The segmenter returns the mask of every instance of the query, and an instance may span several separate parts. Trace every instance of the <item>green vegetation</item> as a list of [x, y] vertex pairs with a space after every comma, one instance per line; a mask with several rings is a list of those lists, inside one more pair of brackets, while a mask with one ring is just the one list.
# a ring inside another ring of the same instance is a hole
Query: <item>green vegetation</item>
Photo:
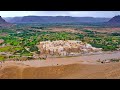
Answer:
[[39, 36], [40, 40], [39, 38], [40, 41], [44, 41], [51, 40], [49, 41], [60, 40], [74, 40], [79, 39], [77, 35], [71, 33], [63, 32], [44, 32]]
[[31, 46], [29, 50], [32, 52], [37, 51], [39, 50], [37, 46]]
[[7, 58], [5, 56], [1, 55], [0, 56], [0, 61], [3, 61]]
[[110, 59], [110, 62], [119, 62], [120, 60], [120, 59]]
[[88, 43], [89, 43], [93, 46], [99, 48], [101, 48], [105, 51], [110, 51], [117, 50], [118, 47], [119, 49], [120, 45], [120, 36], [117, 34], [115, 32], [114, 36], [113, 33], [109, 34], [97, 32], [90, 30], [82, 30], [87, 34], [85, 34], [83, 39], [81, 40]]

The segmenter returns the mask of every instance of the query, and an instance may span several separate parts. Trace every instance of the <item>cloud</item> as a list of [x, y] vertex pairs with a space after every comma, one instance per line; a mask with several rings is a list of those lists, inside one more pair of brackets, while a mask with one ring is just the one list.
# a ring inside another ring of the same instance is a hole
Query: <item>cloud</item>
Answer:
[[120, 15], [120, 11], [0, 11], [0, 16], [4, 17], [8, 17], [23, 16], [33, 15], [40, 16], [69, 16], [84, 17], [88, 16], [91, 17], [112, 17], [116, 15]]
[[67, 16], [68, 15], [69, 17], [69, 11], [40, 11], [36, 14], [42, 16]]
[[42, 16], [70, 16], [83, 17], [89, 17], [87, 16], [92, 17], [112, 17], [116, 15], [120, 15], [120, 11], [40, 11], [36, 14]]
[[22, 16], [32, 15], [36, 12], [34, 11], [0, 11], [0, 16], [5, 17], [9, 17]]

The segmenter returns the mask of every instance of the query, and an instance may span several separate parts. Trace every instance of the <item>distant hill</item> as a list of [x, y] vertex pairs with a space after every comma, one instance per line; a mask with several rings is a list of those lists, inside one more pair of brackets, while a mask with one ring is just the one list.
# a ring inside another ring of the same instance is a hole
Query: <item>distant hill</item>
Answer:
[[88, 22], [94, 22], [92, 23], [101, 22], [107, 22], [111, 19], [109, 18], [100, 18], [86, 17], [78, 17], [64, 16], [26, 16], [22, 17], [16, 17], [10, 18], [12, 17], [7, 18], [3, 18], [8, 22], [13, 23], [74, 23], [85, 22], [83, 23]]
[[120, 27], [120, 15], [116, 15], [118, 16], [115, 16], [109, 20], [106, 24], [107, 26], [111, 26], [114, 27], [112, 26], [119, 27]]
[[12, 26], [13, 24], [6, 22], [0, 15], [0, 27], [3, 27]]
[[7, 23], [0, 15], [0, 24], [7, 24]]
[[108, 21], [108, 23], [116, 24], [120, 24], [120, 15], [116, 16], [113, 17], [113, 18]]
[[5, 17], [4, 19], [8, 22], [12, 23], [16, 22], [20, 22], [22, 18], [23, 17]]

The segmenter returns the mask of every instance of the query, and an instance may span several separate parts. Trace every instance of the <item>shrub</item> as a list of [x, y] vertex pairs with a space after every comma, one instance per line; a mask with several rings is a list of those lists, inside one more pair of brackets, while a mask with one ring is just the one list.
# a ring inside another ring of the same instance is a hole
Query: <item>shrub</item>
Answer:
[[30, 51], [32, 52], [37, 51], [39, 50], [37, 46], [31, 46], [29, 50]]

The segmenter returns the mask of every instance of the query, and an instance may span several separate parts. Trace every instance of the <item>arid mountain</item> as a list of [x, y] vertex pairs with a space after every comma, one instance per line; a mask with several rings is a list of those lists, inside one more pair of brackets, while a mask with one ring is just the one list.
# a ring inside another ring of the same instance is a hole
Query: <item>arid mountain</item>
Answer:
[[108, 23], [115, 24], [120, 24], [120, 15], [116, 16], [113, 17], [113, 18], [108, 21]]
[[120, 15], [116, 15], [118, 16], [115, 16], [109, 20], [106, 24], [107, 26], [116, 27], [120, 27]]
[[17, 17], [9, 18], [11, 17], [7, 18], [3, 18], [8, 22], [13, 23], [74, 23], [85, 22], [83, 23], [88, 22], [107, 22], [111, 19], [109, 18], [100, 18], [86, 17], [78, 17], [64, 16], [25, 16], [23, 17]]
[[23, 17], [5, 17], [4, 19], [8, 22], [12, 23], [16, 22], [20, 22], [22, 18]]
[[12, 26], [12, 24], [7, 22], [0, 16], [0, 27], [3, 27]]
[[0, 24], [7, 24], [7, 23], [0, 15]]

